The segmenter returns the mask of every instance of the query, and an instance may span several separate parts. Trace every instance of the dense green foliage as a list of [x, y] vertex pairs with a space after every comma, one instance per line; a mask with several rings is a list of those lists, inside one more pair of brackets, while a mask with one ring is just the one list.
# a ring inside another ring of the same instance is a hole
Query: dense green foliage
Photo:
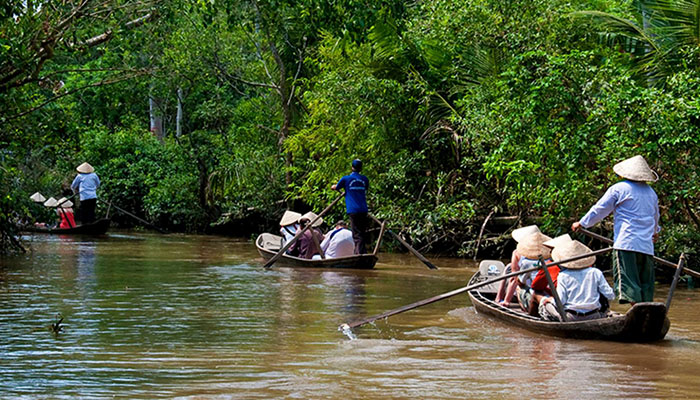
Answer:
[[[54, 196], [72, 178], [74, 166], [87, 159], [102, 177], [104, 197], [160, 225], [176, 230], [203, 231], [214, 223], [241, 220], [254, 214], [275, 221], [287, 202], [322, 209], [334, 195], [328, 187], [349, 170], [349, 160], [360, 157], [371, 180], [371, 207], [378, 216], [389, 219], [422, 248], [473, 255], [482, 224], [487, 217], [519, 216], [510, 224], [535, 218], [552, 234], [563, 232], [617, 179], [610, 169], [615, 162], [641, 153], [662, 178], [654, 187], [661, 200], [663, 233], [659, 251], [672, 258], [682, 251], [697, 252], [700, 235], [700, 157], [700, 68], [697, 30], [700, 2], [665, 0], [595, 0], [576, 2], [557, 0], [436, 0], [428, 2], [292, 1], [160, 1], [147, 3], [116, 0], [93, 7], [119, 9], [107, 19], [75, 18], [52, 48], [52, 57], [45, 57], [35, 38], [55, 31], [37, 26], [38, 17], [16, 18], [27, 11], [18, 6], [2, 15], [0, 80], [3, 188], [2, 215], [5, 224], [29, 211], [28, 195], [37, 189]], [[488, 224], [480, 245], [499, 246], [509, 225]], [[149, 97], [157, 107], [150, 114], [163, 120], [164, 132], [149, 133]], [[68, 45], [110, 31], [110, 38], [96, 45]], [[32, 65], [25, 76], [10, 77], [11, 66]], [[183, 112], [182, 122], [175, 121], [179, 95]], [[129, 22], [153, 13], [143, 24]], [[343, 215], [340, 206], [329, 219]]]

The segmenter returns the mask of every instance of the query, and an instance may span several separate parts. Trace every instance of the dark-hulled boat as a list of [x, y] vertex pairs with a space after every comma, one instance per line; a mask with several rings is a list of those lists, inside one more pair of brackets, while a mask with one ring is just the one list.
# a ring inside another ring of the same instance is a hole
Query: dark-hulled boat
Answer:
[[[374, 252], [370, 254], [355, 255], [344, 257], [313, 260], [296, 257], [285, 254], [280, 257], [276, 262], [277, 265], [286, 267], [299, 268], [338, 268], [361, 269], [373, 269], [378, 259], [376, 254], [379, 246], [376, 246]], [[267, 233], [263, 233], [257, 238], [255, 243], [259, 253], [266, 261], [272, 259], [282, 247], [283, 237]]]
[[[609, 311], [606, 318], [585, 321], [565, 322], [546, 321], [540, 318], [531, 316], [521, 310], [502, 306], [494, 301], [498, 287], [497, 283], [467, 292], [477, 312], [485, 314], [519, 327], [536, 332], [554, 336], [581, 339], [594, 339], [627, 342], [636, 342], [640, 343], [658, 341], [664, 338], [670, 327], [670, 322], [667, 316], [665, 304], [654, 302], [637, 303], [624, 314]], [[470, 280], [470, 285], [484, 281], [489, 277], [482, 267]]]
[[30, 225], [21, 227], [20, 230], [26, 232], [56, 234], [68, 234], [91, 235], [103, 235], [108, 231], [110, 224], [110, 218], [103, 218], [87, 224], [78, 225], [72, 228], [49, 228]]

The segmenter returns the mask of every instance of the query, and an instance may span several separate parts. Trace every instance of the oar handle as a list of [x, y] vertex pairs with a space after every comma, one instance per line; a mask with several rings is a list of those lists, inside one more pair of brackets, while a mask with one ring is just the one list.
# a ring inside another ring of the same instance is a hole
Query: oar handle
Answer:
[[266, 269], [271, 267], [292, 245], [295, 242], [300, 238], [302, 234], [312, 227], [312, 225], [333, 207], [345, 194], [344, 192], [341, 192], [337, 198], [330, 204], [319, 214], [304, 228], [296, 232], [295, 236], [282, 247], [263, 267]]
[[[386, 229], [387, 233], [388, 232], [407, 249], [430, 269], [439, 269], [428, 260], [421, 254], [411, 246], [404, 240], [390, 229]], [[368, 214], [370, 218], [376, 222], [377, 224], [382, 225], [381, 221], [371, 214]]]
[[518, 275], [535, 271], [541, 268], [547, 268], [551, 266], [563, 264], [581, 259], [611, 251], [612, 247], [595, 251], [567, 259], [538, 266], [502, 275], [498, 277], [475, 284], [464, 287], [426, 299], [392, 310], [383, 313], [372, 317], [340, 325], [339, 329], [343, 331], [350, 329], [385, 318], [425, 305], [429, 304], [469, 291]]
[[123, 213], [133, 218], [163, 234], [167, 234], [167, 232], [162, 229], [135, 215], [134, 214], [119, 207], [106, 200], [99, 199], [99, 201], [103, 202], [109, 205], [109, 207], [113, 207], [118, 211]]
[[[585, 234], [593, 238], [601, 241], [605, 243], [612, 244], [613, 240], [604, 236], [598, 234], [590, 231], [584, 228], [579, 228], [577, 231]], [[677, 267], [677, 264], [663, 259], [655, 256], [654, 255], [653, 259], [660, 264], [674, 269], [674, 271]], [[686, 274], [696, 278], [700, 278], [700, 273], [691, 269], [684, 267], [682, 272]]]

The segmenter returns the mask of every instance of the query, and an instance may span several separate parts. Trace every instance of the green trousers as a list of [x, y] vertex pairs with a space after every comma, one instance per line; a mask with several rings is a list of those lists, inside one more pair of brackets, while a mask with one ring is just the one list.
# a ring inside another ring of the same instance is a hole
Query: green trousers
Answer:
[[653, 256], [637, 252], [625, 250], [616, 250], [613, 250], [613, 269], [614, 291], [619, 297], [621, 303], [626, 303], [649, 302], [653, 301], [655, 277], [655, 273], [653, 260]]

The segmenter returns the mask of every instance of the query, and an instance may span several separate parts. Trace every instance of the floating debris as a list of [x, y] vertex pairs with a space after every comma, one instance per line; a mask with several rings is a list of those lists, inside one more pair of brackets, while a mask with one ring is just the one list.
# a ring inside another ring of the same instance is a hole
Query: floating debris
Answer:
[[61, 332], [63, 332], [63, 327], [61, 324], [64, 318], [59, 312], [57, 315], [56, 313], [56, 322], [52, 323], [49, 328], [49, 329], [54, 335], [58, 335]]
[[339, 330], [351, 340], [356, 340], [357, 338], [352, 331], [348, 324], [343, 324], [339, 326], [338, 330]]

